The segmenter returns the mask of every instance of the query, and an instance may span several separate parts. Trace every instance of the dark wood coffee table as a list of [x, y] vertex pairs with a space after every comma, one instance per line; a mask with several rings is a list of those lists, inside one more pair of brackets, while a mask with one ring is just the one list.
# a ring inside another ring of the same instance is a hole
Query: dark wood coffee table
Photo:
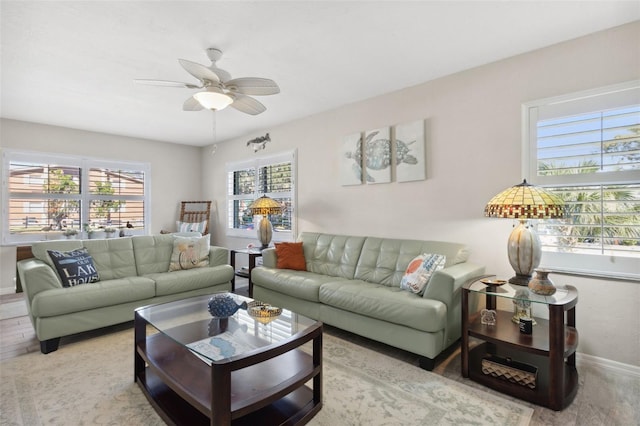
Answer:
[[[242, 309], [227, 319], [213, 319], [207, 309], [208, 295], [178, 301], [138, 308], [135, 312], [135, 355], [134, 378], [154, 408], [168, 424], [255, 425], [305, 424], [322, 408], [322, 323], [287, 310], [270, 322], [254, 318]], [[300, 348], [304, 343], [312, 341], [311, 355]], [[234, 294], [230, 294], [239, 303], [253, 300]]]

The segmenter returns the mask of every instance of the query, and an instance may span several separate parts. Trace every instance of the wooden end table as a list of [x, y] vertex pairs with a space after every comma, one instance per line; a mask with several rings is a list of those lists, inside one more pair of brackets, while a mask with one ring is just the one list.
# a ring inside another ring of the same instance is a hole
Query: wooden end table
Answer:
[[[557, 286], [556, 294], [549, 296], [542, 296], [533, 293], [526, 287], [507, 284], [500, 286], [488, 285], [479, 280], [473, 280], [463, 285], [462, 298], [462, 329], [461, 368], [463, 377], [468, 378], [499, 391], [521, 399], [559, 411], [568, 406], [576, 395], [578, 386], [578, 374], [576, 368], [575, 355], [578, 344], [575, 309], [578, 299], [578, 292], [574, 286]], [[487, 355], [493, 355], [505, 359], [521, 362], [538, 368], [535, 389], [483, 373], [482, 362]], [[502, 310], [498, 309], [498, 299], [510, 301], [524, 301], [532, 304], [546, 306], [548, 310], [548, 319], [535, 317], [536, 324], [531, 335], [520, 333], [519, 325], [512, 322], [513, 311]], [[495, 325], [481, 324], [481, 308], [496, 310], [496, 318]], [[471, 299], [480, 299], [478, 310], [470, 309]], [[470, 346], [470, 338], [479, 339], [482, 343], [472, 348]]]
[[[241, 277], [248, 278], [248, 293], [249, 297], [253, 297], [253, 283], [251, 279], [251, 270], [255, 267], [256, 263], [256, 258], [262, 257], [262, 251], [258, 249], [231, 249], [230, 252], [230, 264], [234, 270], [234, 276], [231, 281], [232, 287], [232, 291], [235, 291], [235, 276], [239, 276]], [[244, 271], [235, 269], [236, 261], [236, 255], [238, 253], [248, 255], [248, 269], [246, 273]]]

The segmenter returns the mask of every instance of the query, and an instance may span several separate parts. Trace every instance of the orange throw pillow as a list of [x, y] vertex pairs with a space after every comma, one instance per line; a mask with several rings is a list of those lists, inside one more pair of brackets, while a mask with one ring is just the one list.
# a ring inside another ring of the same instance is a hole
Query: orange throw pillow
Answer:
[[277, 257], [277, 268], [282, 269], [286, 269], [306, 271], [306, 262], [302, 245], [302, 242], [294, 243], [286, 243], [275, 243], [275, 249]]

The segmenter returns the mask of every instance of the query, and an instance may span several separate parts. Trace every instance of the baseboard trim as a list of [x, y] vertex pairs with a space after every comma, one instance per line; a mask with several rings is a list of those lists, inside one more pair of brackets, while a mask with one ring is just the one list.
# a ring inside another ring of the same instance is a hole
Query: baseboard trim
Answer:
[[14, 288], [4, 287], [0, 287], [0, 295], [5, 295], [14, 294], [16, 293], [16, 289]]
[[636, 378], [640, 378], [640, 367], [611, 360], [590, 355], [581, 353], [576, 353], [576, 362], [579, 367], [582, 364], [600, 368], [612, 372], [632, 376]]

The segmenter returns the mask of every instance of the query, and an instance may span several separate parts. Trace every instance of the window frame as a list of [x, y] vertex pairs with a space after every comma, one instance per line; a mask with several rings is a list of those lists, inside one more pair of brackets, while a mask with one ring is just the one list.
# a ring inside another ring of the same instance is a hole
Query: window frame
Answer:
[[[621, 105], [599, 105], [597, 97], [601, 96], [640, 90], [640, 80], [633, 80], [627, 82], [523, 103], [521, 107], [522, 137], [522, 165], [523, 175], [530, 183], [545, 187], [572, 187], [594, 185], [636, 184], [640, 182], [640, 171], [632, 170], [600, 173], [538, 176], [537, 171], [537, 134], [536, 127], [538, 119], [538, 108], [546, 106], [561, 107], [565, 104], [576, 101], [592, 102], [597, 106], [597, 110], [607, 110]], [[640, 281], [640, 269], [637, 265], [639, 261], [638, 257], [616, 256], [605, 254], [570, 253], [547, 250], [543, 247], [542, 263], [544, 267], [557, 272], [598, 277]]]
[[[122, 161], [93, 157], [10, 149], [2, 149], [2, 211], [1, 238], [2, 244], [7, 246], [32, 243], [37, 241], [49, 239], [54, 235], [59, 238], [58, 233], [50, 234], [46, 232], [39, 232], [23, 234], [11, 233], [9, 224], [10, 220], [8, 208], [12, 197], [9, 189], [10, 163], [22, 161], [28, 163], [47, 165], [56, 164], [80, 168], [80, 193], [76, 195], [68, 194], [54, 194], [56, 198], [71, 199], [80, 201], [82, 205], [80, 215], [81, 223], [85, 221], [89, 214], [91, 200], [102, 199], [113, 199], [109, 196], [91, 193], [89, 188], [90, 182], [89, 176], [91, 169], [99, 168], [129, 170], [144, 172], [143, 197], [120, 194], [116, 197], [120, 200], [142, 200], [145, 206], [143, 215], [145, 225], [144, 229], [129, 229], [127, 234], [136, 235], [150, 234], [151, 224], [151, 192], [150, 188], [151, 172], [150, 163]], [[44, 194], [44, 198], [52, 198], [48, 194]], [[26, 193], [26, 198], [33, 197]]]
[[[230, 223], [230, 212], [233, 208], [232, 204], [235, 200], [250, 198], [253, 200], [263, 195], [273, 198], [282, 198], [282, 192], [264, 193], [258, 190], [258, 182], [260, 178], [258, 169], [262, 167], [289, 162], [291, 163], [291, 189], [290, 193], [291, 205], [291, 231], [282, 231], [276, 232], [274, 229], [272, 242], [293, 241], [297, 233], [297, 209], [296, 198], [297, 188], [296, 184], [297, 178], [297, 151], [293, 150], [277, 154], [256, 157], [256, 158], [227, 163], [225, 168], [226, 186], [226, 225], [225, 234], [229, 237], [253, 239], [257, 239], [257, 227], [261, 216], [257, 215], [253, 217], [254, 229], [244, 229], [234, 228], [232, 223]], [[233, 172], [248, 169], [255, 169], [254, 177], [255, 181], [254, 190], [253, 194], [244, 194], [235, 196], [230, 193], [229, 175]]]

